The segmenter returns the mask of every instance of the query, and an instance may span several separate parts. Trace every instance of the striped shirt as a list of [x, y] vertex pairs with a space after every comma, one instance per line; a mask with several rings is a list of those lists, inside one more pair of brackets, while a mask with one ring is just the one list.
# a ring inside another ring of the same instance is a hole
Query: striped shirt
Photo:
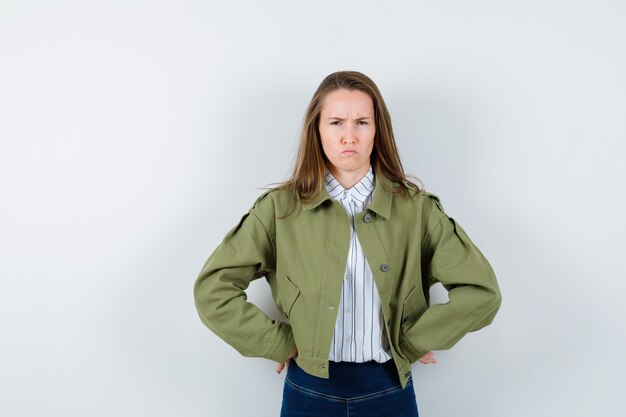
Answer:
[[328, 170], [323, 184], [331, 198], [337, 200], [346, 210], [351, 223], [350, 243], [337, 318], [330, 351], [328, 359], [336, 362], [363, 362], [372, 360], [378, 362], [386, 362], [392, 358], [386, 333], [379, 294], [374, 281], [372, 272], [363, 252], [355, 231], [354, 220], [355, 214], [365, 210], [372, 199], [374, 187], [374, 177], [371, 164], [369, 170], [363, 178], [350, 189], [345, 190]]

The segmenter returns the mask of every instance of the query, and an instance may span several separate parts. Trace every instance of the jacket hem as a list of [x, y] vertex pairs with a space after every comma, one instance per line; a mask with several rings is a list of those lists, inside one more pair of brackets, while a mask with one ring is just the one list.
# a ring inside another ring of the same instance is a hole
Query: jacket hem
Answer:
[[[299, 367], [309, 374], [320, 378], [329, 379], [329, 359], [322, 359], [298, 353], [298, 355], [293, 358]], [[404, 360], [397, 359], [392, 356], [398, 370], [398, 376], [403, 390], [406, 386], [411, 372], [411, 365]]]

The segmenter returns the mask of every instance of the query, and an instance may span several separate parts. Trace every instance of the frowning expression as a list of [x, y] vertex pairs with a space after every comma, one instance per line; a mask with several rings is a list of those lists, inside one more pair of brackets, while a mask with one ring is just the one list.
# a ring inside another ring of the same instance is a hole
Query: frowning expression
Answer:
[[370, 157], [374, 144], [375, 130], [374, 109], [372, 100], [367, 93], [357, 90], [338, 89], [327, 94], [324, 99], [319, 121], [319, 129], [323, 150], [329, 162], [329, 169], [333, 175], [351, 172], [365, 173], [369, 169]]

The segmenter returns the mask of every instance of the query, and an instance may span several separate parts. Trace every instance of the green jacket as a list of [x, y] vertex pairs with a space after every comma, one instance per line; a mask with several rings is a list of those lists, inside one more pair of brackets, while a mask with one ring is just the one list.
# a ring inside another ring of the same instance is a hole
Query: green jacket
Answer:
[[[337, 315], [349, 244], [350, 226], [346, 210], [324, 190], [316, 200], [302, 205], [286, 219], [277, 219], [288, 210], [288, 190], [273, 189], [262, 194], [234, 228], [230, 230], [203, 266], [194, 286], [195, 304], [202, 322], [210, 329], [244, 356], [268, 358], [277, 362], [284, 362], [297, 345], [298, 354], [295, 359], [299, 366], [312, 375], [328, 379], [328, 358]], [[380, 181], [397, 186], [384, 176], [375, 173], [375, 191], [369, 207], [355, 216], [356, 232], [372, 271], [380, 297], [392, 354], [402, 386], [406, 386], [413, 362], [432, 350], [449, 349], [465, 335], [491, 323], [501, 303], [501, 296], [494, 272], [486, 259], [457, 222], [445, 214], [436, 195], [421, 191], [411, 200], [386, 192]], [[253, 303], [247, 302], [246, 289], [252, 280], [264, 276], [270, 286], [274, 302], [289, 320], [289, 324], [269, 317]], [[439, 281], [448, 291], [449, 302], [429, 305], [429, 287]]]

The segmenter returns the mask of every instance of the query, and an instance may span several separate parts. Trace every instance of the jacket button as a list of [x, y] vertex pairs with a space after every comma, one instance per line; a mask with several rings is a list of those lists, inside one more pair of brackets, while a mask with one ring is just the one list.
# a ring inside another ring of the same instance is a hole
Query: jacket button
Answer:
[[389, 265], [385, 263], [380, 266], [381, 271], [386, 272], [389, 270]]
[[371, 222], [372, 221], [372, 217], [368, 212], [363, 218], [363, 220], [367, 223]]

